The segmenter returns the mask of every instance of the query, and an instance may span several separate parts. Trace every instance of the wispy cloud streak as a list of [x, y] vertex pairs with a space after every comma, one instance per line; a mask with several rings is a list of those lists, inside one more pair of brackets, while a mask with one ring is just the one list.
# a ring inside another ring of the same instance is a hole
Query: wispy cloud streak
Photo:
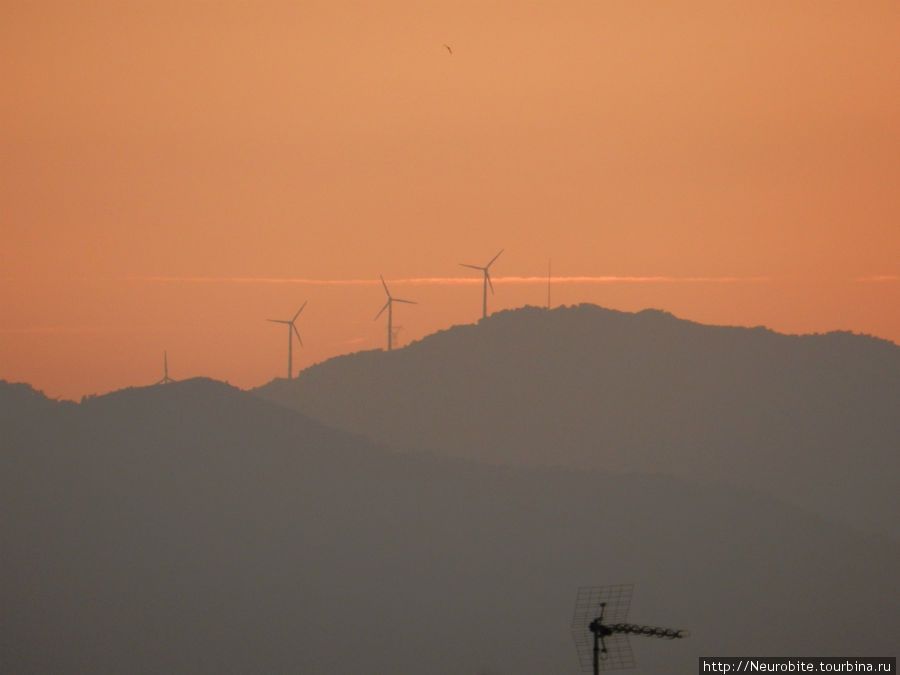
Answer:
[[[156, 283], [187, 283], [210, 284], [222, 283], [243, 284], [289, 284], [315, 286], [357, 286], [380, 285], [380, 279], [329, 279], [250, 277], [195, 277], [150, 276], [146, 277], [130, 277], [126, 280]], [[762, 276], [750, 277], [728, 276], [719, 277], [701, 276], [687, 277], [665, 276], [608, 276], [562, 276], [552, 277], [552, 284], [596, 284], [629, 283], [754, 283], [770, 281], [769, 277]], [[387, 278], [392, 284], [422, 285], [482, 285], [482, 279], [471, 277], [411, 277], [411, 278]], [[547, 284], [547, 276], [506, 276], [491, 278], [495, 284]]]
[[50, 334], [81, 334], [102, 333], [114, 331], [121, 332], [131, 332], [125, 330], [118, 326], [79, 326], [37, 326], [15, 327], [8, 328], [0, 327], [0, 334], [21, 334], [26, 335], [31, 334], [35, 335]]
[[[723, 277], [696, 276], [692, 277], [660, 276], [624, 276], [608, 275], [606, 276], [569, 276], [551, 277], [552, 283], [573, 284], [639, 283], [727, 283], [760, 282], [769, 281], [769, 277], [760, 276], [756, 277], [739, 277], [735, 276]], [[496, 283], [546, 284], [549, 279], [545, 276], [520, 277], [510, 276], [494, 279]]]
[[285, 284], [331, 286], [351, 286], [380, 284], [380, 280], [358, 279], [338, 280], [330, 279], [255, 277], [210, 277], [146, 276], [125, 277], [126, 281], [158, 283], [217, 284]]
[[874, 275], [876, 276], [861, 277], [854, 280], [854, 281], [864, 283], [873, 283], [896, 282], [900, 281], [900, 275]]

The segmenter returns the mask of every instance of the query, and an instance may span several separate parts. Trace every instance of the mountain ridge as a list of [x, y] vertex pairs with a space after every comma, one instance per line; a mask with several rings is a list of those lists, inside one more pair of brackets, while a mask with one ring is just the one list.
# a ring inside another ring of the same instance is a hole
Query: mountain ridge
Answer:
[[[501, 463], [564, 466], [670, 474], [700, 480], [726, 481], [767, 491], [859, 527], [900, 534], [892, 514], [898, 505], [889, 477], [900, 471], [897, 449], [900, 441], [900, 348], [885, 340], [842, 332], [807, 336], [785, 336], [765, 328], [706, 326], [657, 310], [629, 313], [582, 305], [551, 310], [531, 308], [499, 312], [475, 324], [451, 327], [394, 352], [367, 351], [310, 366], [294, 380], [275, 380], [253, 392], [322, 422], [410, 452], [423, 451]], [[845, 491], [845, 500], [834, 500], [826, 490]]]
[[225, 384], [201, 379], [161, 386], [128, 389], [70, 406], [53, 406], [38, 422], [15, 414], [0, 427], [0, 538], [5, 546], [0, 578], [0, 661], [11, 672], [424, 672], [558, 672], [577, 668], [569, 630], [575, 590], [578, 585], [633, 582], [637, 586], [631, 617], [692, 630], [689, 640], [633, 642], [640, 673], [692, 669], [699, 653], [883, 653], [891, 647], [900, 623], [896, 570], [900, 544], [886, 537], [865, 535], [754, 492], [658, 475], [622, 475], [569, 468], [492, 466], [453, 457], [402, 453], [326, 426]]

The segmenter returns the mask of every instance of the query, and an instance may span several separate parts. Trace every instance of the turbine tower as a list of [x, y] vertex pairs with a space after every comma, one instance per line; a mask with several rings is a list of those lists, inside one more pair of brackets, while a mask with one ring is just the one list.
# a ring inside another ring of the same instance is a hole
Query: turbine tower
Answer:
[[410, 304], [417, 304], [416, 302], [408, 300], [392, 297], [382, 275], [380, 275], [382, 285], [388, 298], [385, 304], [375, 316], [376, 321], [387, 308], [388, 313], [387, 334], [387, 349], [389, 352], [392, 348], [392, 306], [393, 302], [398, 302]]
[[486, 318], [487, 314], [487, 290], [489, 285], [492, 295], [494, 292], [493, 286], [489, 274], [489, 268], [502, 253], [504, 249], [501, 249], [484, 267], [468, 264], [460, 263], [461, 266], [482, 271], [483, 273], [483, 318]]
[[308, 303], [305, 301], [295, 314], [291, 320], [285, 320], [267, 319], [267, 321], [283, 324], [287, 325], [288, 329], [287, 375], [287, 379], [292, 379], [292, 349], [293, 337], [295, 334], [301, 347], [303, 346], [302, 339], [295, 325], [295, 321]]
[[167, 354], [164, 350], [164, 373], [163, 377], [154, 384], [158, 385], [174, 383], [175, 381], [168, 376], [167, 363]]
[[594, 675], [598, 675], [600, 671], [633, 668], [635, 664], [628, 637], [634, 635], [671, 639], [686, 638], [689, 631], [627, 623], [625, 619], [630, 606], [633, 584], [613, 586], [582, 587], [578, 590], [572, 624], [572, 631], [583, 672], [590, 669]]

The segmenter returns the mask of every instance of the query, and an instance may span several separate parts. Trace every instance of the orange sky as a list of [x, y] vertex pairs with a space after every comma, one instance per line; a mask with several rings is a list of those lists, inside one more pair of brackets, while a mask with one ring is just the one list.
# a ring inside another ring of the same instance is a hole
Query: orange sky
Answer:
[[420, 302], [395, 308], [399, 344], [480, 316], [478, 273], [457, 263], [485, 264], [500, 248], [492, 309], [545, 303], [547, 259], [558, 277], [592, 277], [553, 285], [553, 303], [592, 302], [626, 311], [655, 306], [701, 322], [769, 326], [788, 333], [848, 329], [900, 341], [900, 7], [896, 0], [845, 2], [811, 1], [698, 2], [467, 0], [328, 2], [265, 0], [100, 0], [93, 2], [7, 0], [0, 5], [0, 256], [0, 378], [30, 382], [50, 395], [70, 397], [153, 381], [161, 376], [162, 350], [168, 350], [171, 376], [210, 375], [244, 387], [260, 384], [284, 371], [284, 331], [264, 318], [289, 318], [305, 299], [310, 303], [298, 322], [306, 347], [294, 353], [297, 368], [345, 352], [384, 346], [385, 325], [372, 319], [384, 301], [377, 276], [384, 273], [396, 295]]

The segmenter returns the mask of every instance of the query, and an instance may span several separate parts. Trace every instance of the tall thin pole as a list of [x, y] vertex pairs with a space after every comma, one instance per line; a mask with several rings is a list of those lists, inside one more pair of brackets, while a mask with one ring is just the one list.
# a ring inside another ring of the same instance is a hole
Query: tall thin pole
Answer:
[[388, 304], [388, 312], [387, 333], [387, 337], [388, 351], [392, 351], [392, 299], [389, 299]]
[[292, 379], [292, 339], [293, 337], [292, 332], [293, 324], [289, 323], [287, 327], [288, 329], [288, 352], [287, 375], [287, 379]]
[[547, 309], [550, 310], [551, 308], [551, 261], [552, 260], [548, 259], [548, 269], [547, 292]]
[[486, 267], [484, 271], [483, 290], [483, 318], [486, 318], [486, 302], [487, 298], [488, 276], [488, 272]]

